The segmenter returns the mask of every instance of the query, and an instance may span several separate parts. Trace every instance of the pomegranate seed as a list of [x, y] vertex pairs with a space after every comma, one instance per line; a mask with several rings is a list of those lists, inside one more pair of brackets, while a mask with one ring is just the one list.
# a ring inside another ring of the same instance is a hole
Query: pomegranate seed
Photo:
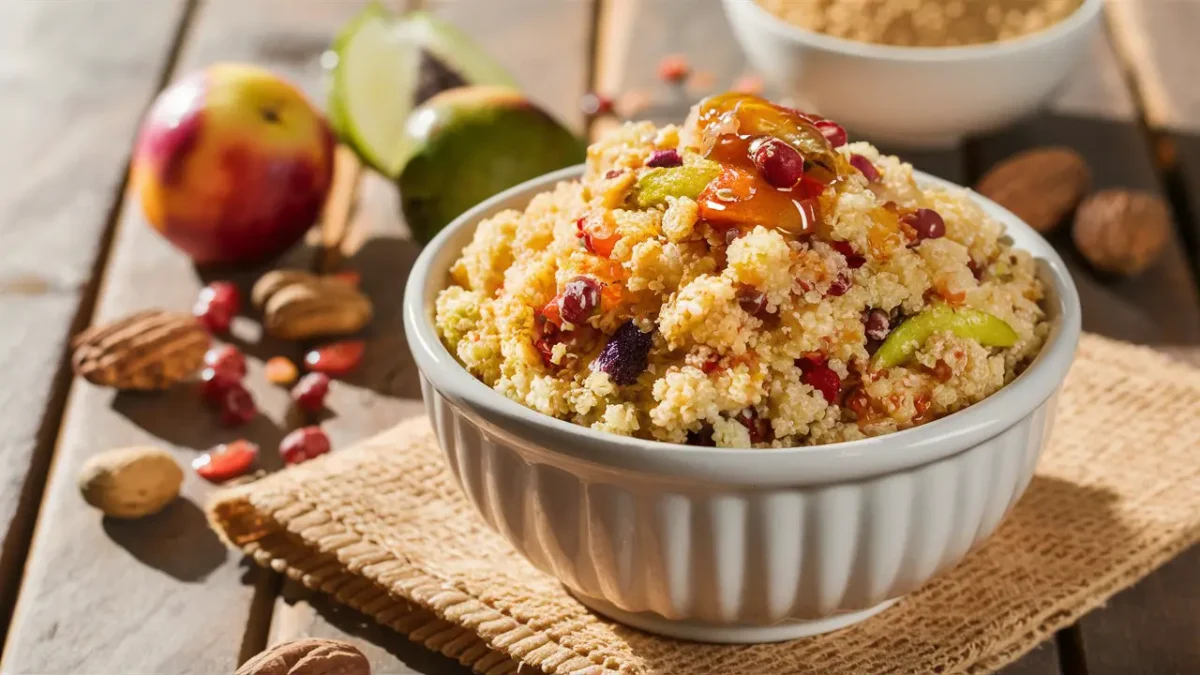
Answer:
[[600, 305], [601, 293], [601, 287], [599, 283], [590, 277], [580, 276], [573, 279], [566, 284], [561, 300], [559, 310], [561, 317], [573, 324], [580, 324], [590, 317]]
[[247, 372], [245, 356], [235, 345], [222, 345], [208, 350], [204, 356], [204, 362], [207, 367], [214, 370], [222, 371], [239, 379], [243, 378]]
[[268, 360], [265, 365], [265, 371], [266, 379], [270, 382], [277, 385], [284, 386], [290, 385], [295, 382], [298, 376], [298, 370], [296, 366], [290, 359], [280, 356], [276, 356]]
[[584, 95], [580, 101], [580, 109], [586, 116], [595, 116], [611, 114], [614, 108], [613, 102], [611, 98], [595, 92], [591, 92]]
[[330, 378], [323, 373], [315, 372], [304, 376], [291, 391], [291, 397], [298, 407], [307, 412], [314, 413], [320, 412], [324, 406], [324, 402], [330, 386]]
[[827, 295], [836, 297], [844, 295], [852, 285], [852, 281], [846, 274], [842, 273], [831, 284], [827, 292]]
[[864, 315], [864, 330], [866, 337], [872, 340], [882, 341], [887, 337], [890, 331], [890, 318], [888, 313], [882, 309], [872, 308]]
[[767, 298], [766, 294], [751, 286], [743, 286], [738, 290], [737, 297], [739, 305], [744, 311], [753, 316], [757, 315], [765, 310], [767, 305]]
[[310, 370], [336, 377], [348, 374], [357, 368], [363, 359], [365, 351], [365, 343], [361, 340], [346, 340], [329, 344], [309, 351], [305, 356], [305, 364]]
[[318, 426], [308, 426], [293, 431], [283, 438], [280, 444], [279, 451], [282, 458], [287, 464], [298, 464], [329, 452], [331, 448], [330, 440], [324, 431]]
[[674, 84], [678, 84], [686, 80], [691, 71], [690, 66], [686, 57], [678, 54], [672, 54], [664, 57], [660, 62], [658, 68], [658, 75], [663, 81]]
[[613, 169], [606, 172], [605, 177], [607, 179], [614, 179], [619, 177], [623, 175], [624, 171], [619, 169]]
[[816, 126], [830, 143], [833, 148], [841, 147], [847, 143], [848, 137], [845, 129], [833, 121], [823, 119], [815, 121], [813, 126]]
[[734, 419], [747, 428], [751, 443], [764, 443], [773, 440], [773, 430], [770, 424], [769, 420], [759, 418], [756, 410], [752, 408], [748, 408], [737, 415]]
[[848, 242], [842, 241], [831, 241], [830, 245], [845, 258], [848, 266], [852, 269], [857, 269], [863, 266], [867, 259], [855, 252], [853, 248]]
[[345, 270], [329, 275], [334, 279], [341, 281], [353, 287], [358, 288], [361, 284], [362, 277], [359, 272], [352, 270]]
[[226, 426], [240, 426], [254, 419], [259, 412], [251, 393], [240, 383], [235, 383], [227, 388], [224, 394], [220, 399], [221, 423]]
[[851, 154], [849, 160], [850, 164], [860, 171], [868, 181], [873, 183], [880, 182], [882, 177], [878, 170], [874, 166], [868, 158], [859, 154]]
[[643, 333], [632, 320], [618, 328], [601, 352], [592, 363], [592, 369], [608, 373], [614, 383], [621, 386], [633, 384], [648, 365], [648, 357], [652, 342], [652, 333]]
[[227, 444], [221, 444], [192, 461], [192, 467], [201, 477], [211, 482], [219, 483], [245, 474], [254, 463], [260, 448], [254, 443], [240, 439]]
[[841, 380], [837, 373], [831, 369], [823, 359], [804, 357], [796, 361], [802, 372], [801, 381], [822, 393], [828, 403], [834, 403], [841, 387]]
[[798, 151], [786, 142], [773, 138], [760, 138], [750, 145], [750, 158], [768, 183], [777, 188], [790, 189], [797, 185], [804, 176], [804, 159]]
[[947, 233], [943, 218], [935, 210], [924, 208], [919, 208], [914, 212], [905, 216], [903, 221], [916, 231], [917, 241], [941, 238]]
[[681, 166], [683, 161], [676, 149], [666, 149], [664, 150], [655, 150], [644, 164], [649, 167], [660, 168], [668, 168]]
[[200, 377], [200, 392], [203, 399], [213, 405], [221, 406], [227, 392], [235, 385], [240, 386], [241, 378], [235, 374], [209, 367], [203, 370]]
[[230, 282], [214, 282], [201, 290], [197, 300], [193, 307], [193, 314], [209, 333], [218, 334], [225, 333], [229, 330], [233, 317], [237, 315], [241, 304], [239, 291], [235, 285]]

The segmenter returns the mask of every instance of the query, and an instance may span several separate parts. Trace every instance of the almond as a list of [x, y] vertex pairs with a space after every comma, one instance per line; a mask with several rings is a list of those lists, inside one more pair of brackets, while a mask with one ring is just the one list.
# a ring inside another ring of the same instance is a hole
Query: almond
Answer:
[[209, 337], [194, 317], [186, 313], [146, 310], [103, 325], [92, 327], [75, 337], [72, 343], [72, 365], [76, 374], [95, 384], [126, 390], [162, 390], [191, 376], [202, 366], [204, 354], [209, 346]]
[[182, 470], [168, 452], [154, 447], [131, 447], [105, 451], [88, 459], [81, 468], [78, 484], [84, 500], [112, 518], [139, 518], [161, 511], [178, 496], [184, 476]]
[[1141, 273], [1157, 259], [1171, 239], [1173, 225], [1169, 208], [1161, 198], [1151, 193], [1114, 189], [1099, 192], [1089, 197], [1079, 207], [1072, 232], [1076, 248], [1099, 271], [1129, 276]]
[[993, 167], [977, 184], [976, 191], [1003, 206], [1041, 233], [1048, 233], [1056, 229], [1079, 203], [1091, 183], [1091, 174], [1084, 159], [1073, 150], [1062, 146], [1030, 150], [1011, 157]]

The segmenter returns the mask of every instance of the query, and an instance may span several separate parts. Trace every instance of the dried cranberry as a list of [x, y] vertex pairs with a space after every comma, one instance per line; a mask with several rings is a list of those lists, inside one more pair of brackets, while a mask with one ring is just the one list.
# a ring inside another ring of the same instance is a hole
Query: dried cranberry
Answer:
[[849, 163], [861, 172], [868, 181], [873, 183], [881, 181], [882, 176], [867, 157], [855, 153], [850, 155]]
[[223, 397], [231, 387], [240, 383], [241, 378], [235, 374], [223, 370], [219, 370], [209, 367], [202, 371], [200, 377], [200, 392], [203, 399], [213, 405], [221, 405]]
[[742, 286], [738, 289], [737, 298], [740, 307], [746, 312], [752, 316], [757, 315], [766, 310], [767, 304], [767, 297], [765, 293], [751, 286]]
[[764, 137], [756, 140], [750, 147], [750, 158], [768, 183], [779, 189], [790, 189], [797, 185], [804, 176], [804, 158], [796, 149], [782, 140]]
[[831, 284], [827, 292], [827, 295], [836, 297], [844, 295], [852, 285], [852, 280], [846, 273], [840, 273], [836, 279]]
[[595, 92], [591, 92], [584, 95], [580, 101], [580, 109], [585, 115], [592, 116], [606, 115], [613, 113], [613, 102], [611, 98]]
[[259, 413], [251, 393], [240, 383], [235, 383], [227, 388], [220, 400], [221, 423], [226, 426], [239, 426], [252, 420]]
[[698, 431], [688, 431], [686, 444], [694, 446], [707, 447], [715, 447], [715, 442], [713, 436], [713, 430], [711, 426], [706, 425]]
[[985, 267], [977, 262], [973, 259], [969, 259], [967, 264], [974, 277], [977, 281], [981, 281], [985, 271]]
[[324, 406], [324, 402], [330, 386], [330, 378], [322, 373], [314, 372], [304, 375], [291, 391], [291, 397], [299, 408], [310, 413], [320, 412]]
[[844, 128], [834, 122], [829, 120], [822, 119], [817, 121], [813, 124], [825, 137], [834, 149], [846, 144], [848, 140], [847, 134]]
[[214, 370], [222, 371], [240, 380], [247, 372], [245, 355], [235, 345], [222, 345], [208, 350], [204, 356], [204, 362], [207, 367]]
[[863, 266], [866, 262], [866, 258], [854, 251], [853, 247], [848, 242], [842, 241], [831, 241], [830, 246], [844, 257], [848, 266], [852, 269], [857, 269]]
[[760, 418], [754, 408], [748, 408], [737, 415], [734, 419], [747, 428], [751, 443], [766, 443], [771, 441], [774, 437], [773, 430], [769, 420]]
[[229, 329], [233, 318], [240, 310], [241, 301], [239, 292], [236, 286], [230, 282], [213, 282], [201, 290], [197, 300], [193, 307], [193, 314], [208, 332], [215, 334], [226, 333]]
[[330, 440], [324, 431], [318, 426], [308, 426], [293, 431], [283, 438], [280, 444], [279, 453], [286, 464], [298, 464], [329, 452], [331, 448]]
[[666, 149], [662, 150], [655, 150], [645, 163], [646, 167], [667, 168], [682, 166], [683, 162], [678, 152], [674, 149]]
[[580, 324], [590, 317], [600, 305], [601, 295], [601, 285], [594, 279], [587, 276], [579, 276], [568, 282], [564, 288], [559, 305], [559, 311], [561, 318], [573, 324]]
[[347, 340], [329, 344], [309, 351], [305, 356], [305, 363], [308, 369], [335, 377], [345, 375], [356, 369], [361, 362], [365, 353], [365, 343], [360, 340]]
[[648, 367], [648, 357], [652, 342], [652, 333], [643, 333], [632, 320], [619, 327], [592, 363], [592, 369], [607, 373], [615, 384], [622, 386], [636, 383], [637, 377]]
[[905, 216], [902, 220], [914, 229], [918, 241], [929, 239], [935, 239], [943, 237], [946, 233], [946, 228], [943, 218], [935, 210], [924, 208], [920, 208]]
[[192, 467], [201, 477], [211, 482], [219, 483], [245, 474], [254, 463], [260, 448], [255, 444], [246, 440], [237, 440], [230, 443], [219, 445], [192, 461]]
[[803, 357], [796, 361], [802, 372], [801, 381], [819, 391], [830, 404], [834, 403], [841, 387], [841, 380], [837, 373], [827, 366], [827, 362], [823, 359], [812, 357]]
[[890, 318], [888, 313], [882, 309], [872, 308], [865, 313], [863, 321], [864, 323], [864, 330], [866, 337], [872, 340], [882, 341], [887, 337], [890, 331]]

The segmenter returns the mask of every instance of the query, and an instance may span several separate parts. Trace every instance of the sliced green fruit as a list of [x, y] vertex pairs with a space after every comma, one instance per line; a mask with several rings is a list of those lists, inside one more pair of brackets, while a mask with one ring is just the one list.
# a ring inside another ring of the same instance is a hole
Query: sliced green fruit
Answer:
[[982, 311], [968, 308], [953, 309], [946, 305], [936, 305], [906, 320], [891, 332], [872, 357], [871, 366], [874, 370], [899, 366], [907, 362], [933, 333], [941, 331], [948, 331], [962, 338], [974, 340], [985, 346], [1006, 348], [1015, 345], [1019, 337], [1013, 328], [1000, 318]]
[[700, 195], [708, 184], [720, 174], [721, 168], [718, 163], [705, 160], [694, 164], [668, 168], [656, 168], [644, 173], [638, 180], [634, 194], [634, 200], [639, 208], [648, 208], [665, 203], [668, 197], [687, 197], [694, 199]]
[[356, 151], [367, 164], [393, 178], [398, 176], [411, 151], [405, 144], [404, 126], [413, 108], [442, 90], [470, 84], [513, 85], [513, 79], [466, 36], [449, 24], [425, 12], [415, 12], [398, 19], [374, 3], [348, 23], [335, 40], [332, 47], [330, 92], [328, 108], [332, 123], [341, 138]]
[[582, 141], [515, 90], [502, 87], [477, 86], [457, 88], [438, 94], [414, 110], [406, 126], [406, 145], [411, 152], [398, 181], [404, 217], [416, 239], [425, 243], [457, 216], [484, 199], [526, 180], [585, 161], [586, 149]]

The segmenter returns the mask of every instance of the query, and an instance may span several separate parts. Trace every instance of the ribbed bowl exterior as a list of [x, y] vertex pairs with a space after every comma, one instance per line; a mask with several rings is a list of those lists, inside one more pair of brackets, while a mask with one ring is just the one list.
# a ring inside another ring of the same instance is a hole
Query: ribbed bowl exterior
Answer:
[[1050, 427], [1057, 394], [999, 434], [942, 459], [864, 479], [817, 485], [787, 485], [731, 488], [717, 483], [660, 477], [595, 465], [554, 452], [553, 443], [508, 442], [506, 432], [483, 421], [465, 404], [456, 404], [422, 376], [423, 396], [449, 468], [482, 518], [539, 568], [555, 576], [575, 592], [630, 612], [651, 612], [664, 618], [717, 624], [766, 625], [791, 620], [815, 620], [842, 612], [867, 609], [916, 589], [940, 571], [955, 564], [993, 532], [1029, 484]]

